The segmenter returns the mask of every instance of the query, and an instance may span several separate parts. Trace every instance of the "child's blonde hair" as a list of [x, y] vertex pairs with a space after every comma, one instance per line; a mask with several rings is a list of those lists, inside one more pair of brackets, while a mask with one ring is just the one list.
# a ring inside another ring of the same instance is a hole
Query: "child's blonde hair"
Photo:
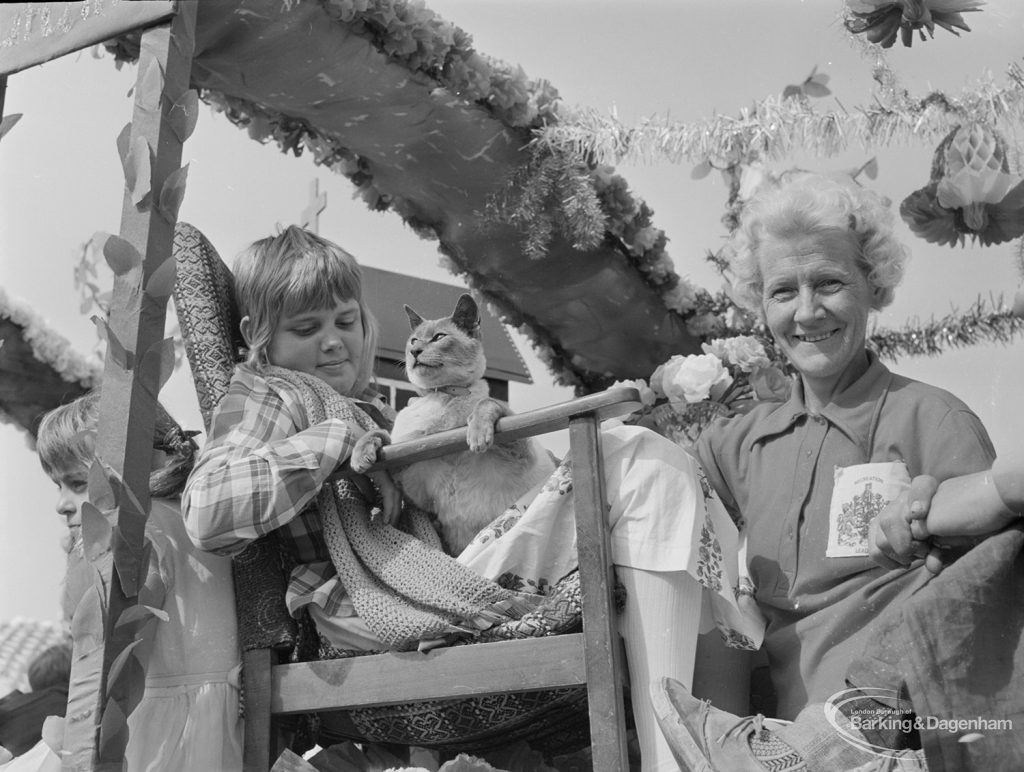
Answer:
[[[45, 414], [37, 431], [36, 448], [44, 472], [54, 480], [70, 468], [90, 469], [95, 457], [95, 435], [98, 428], [100, 395], [98, 390], [94, 390]], [[155, 421], [152, 447], [168, 454], [168, 464], [151, 472], [149, 489], [152, 497], [174, 497], [180, 495], [195, 461], [197, 446], [190, 433], [183, 431], [181, 427], [158, 403]]]
[[289, 226], [278, 234], [258, 240], [236, 258], [234, 269], [236, 298], [241, 316], [249, 316], [248, 363], [258, 369], [267, 364], [266, 350], [281, 318], [312, 310], [330, 307], [339, 301], [355, 300], [360, 310], [363, 332], [363, 350], [353, 391], [358, 396], [372, 381], [378, 333], [377, 322], [363, 301], [361, 271], [355, 258], [336, 244], [297, 226]]

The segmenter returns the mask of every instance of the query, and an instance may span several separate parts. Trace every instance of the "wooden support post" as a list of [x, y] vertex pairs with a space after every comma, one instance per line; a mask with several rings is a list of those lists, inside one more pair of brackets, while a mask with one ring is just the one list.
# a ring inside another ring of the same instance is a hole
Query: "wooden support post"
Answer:
[[[124, 719], [142, 694], [141, 674], [110, 679], [112, 664], [131, 655], [134, 627], [116, 625], [125, 611], [137, 604], [140, 585], [146, 578], [145, 523], [149, 508], [149, 477], [153, 454], [152, 439], [158, 391], [169, 371], [163, 341], [167, 297], [173, 287], [172, 255], [173, 232], [180, 198], [182, 175], [179, 171], [186, 129], [179, 112], [187, 105], [198, 1], [182, 0], [170, 22], [143, 32], [130, 133], [118, 140], [124, 157], [130, 152], [119, 239], [105, 254], [116, 272], [108, 326], [108, 342], [100, 410], [97, 456], [133, 495], [118, 495], [115, 515], [108, 517], [112, 560], [100, 561], [103, 600], [98, 614], [100, 628], [76, 636], [68, 717], [66, 722], [63, 770], [121, 770], [128, 734]], [[102, 499], [102, 487], [90, 482], [90, 500]]]
[[582, 598], [584, 634], [586, 641], [586, 668], [593, 767], [594, 772], [620, 772], [628, 768], [622, 676], [623, 671], [622, 649], [614, 618], [606, 610], [616, 608], [612, 597], [614, 580], [607, 522], [607, 504], [604, 492], [603, 465], [600, 450], [600, 424], [595, 412], [570, 418], [570, 444], [573, 463], [573, 489]]

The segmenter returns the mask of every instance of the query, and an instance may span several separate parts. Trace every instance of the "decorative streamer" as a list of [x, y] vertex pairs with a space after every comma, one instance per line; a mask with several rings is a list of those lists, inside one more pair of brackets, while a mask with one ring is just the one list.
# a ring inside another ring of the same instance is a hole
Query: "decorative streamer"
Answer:
[[765, 160], [779, 160], [797, 149], [829, 157], [856, 145], [871, 148], [923, 140], [941, 140], [957, 123], [980, 122], [1011, 131], [1024, 123], [1024, 68], [1013, 62], [1007, 69], [1008, 84], [999, 87], [990, 75], [982, 78], [955, 97], [936, 90], [917, 100], [896, 89], [878, 94], [878, 103], [846, 110], [817, 112], [808, 100], [770, 96], [734, 116], [722, 115], [691, 123], [670, 122], [657, 116], [645, 119], [635, 126], [625, 126], [614, 113], [607, 117], [591, 109], [578, 109], [574, 115], [563, 114], [561, 123], [538, 129], [534, 143], [553, 149], [567, 151], [605, 163], [651, 164], [655, 162], [698, 163], [708, 159], [731, 159], [748, 156], [752, 150]]
[[935, 356], [951, 349], [962, 348], [983, 343], [995, 343], [1008, 344], [1024, 331], [1024, 319], [1019, 316], [999, 302], [995, 310], [990, 309], [980, 298], [969, 309], [962, 313], [955, 312], [922, 325], [908, 325], [902, 330], [878, 330], [869, 336], [869, 341], [880, 357], [894, 362], [901, 356]]

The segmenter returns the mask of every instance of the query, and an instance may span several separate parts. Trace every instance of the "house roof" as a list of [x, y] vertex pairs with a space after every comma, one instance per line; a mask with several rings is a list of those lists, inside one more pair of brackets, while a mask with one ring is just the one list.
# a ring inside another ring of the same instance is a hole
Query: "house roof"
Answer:
[[[380, 327], [379, 356], [404, 363], [405, 344], [411, 328], [403, 306], [408, 304], [425, 318], [438, 318], [451, 313], [459, 296], [467, 292], [465, 288], [365, 266], [362, 266], [364, 299], [376, 316]], [[487, 359], [486, 377], [532, 384], [529, 372], [517, 348], [504, 326], [485, 308], [481, 308], [481, 331]]]

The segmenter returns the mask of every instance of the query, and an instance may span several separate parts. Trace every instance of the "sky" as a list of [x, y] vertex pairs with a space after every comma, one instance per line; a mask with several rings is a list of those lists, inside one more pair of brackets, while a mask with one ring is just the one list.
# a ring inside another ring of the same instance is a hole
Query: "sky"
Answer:
[[[814, 68], [829, 75], [833, 96], [815, 102], [822, 109], [871, 104], [872, 66], [841, 28], [839, 0], [426, 0], [428, 6], [472, 35], [478, 51], [522, 66], [530, 77], [549, 79], [567, 103], [615, 113], [627, 124], [655, 115], [686, 122], [732, 113], [807, 77]], [[0, 287], [30, 305], [84, 354], [96, 347], [95, 328], [81, 312], [72, 274], [79, 246], [98, 231], [118, 232], [123, 180], [114, 140], [131, 115], [132, 66], [118, 70], [110, 56], [85, 50], [10, 77], [4, 111], [25, 116], [0, 143]], [[249, 243], [299, 219], [314, 178], [329, 198], [319, 223], [321, 234], [341, 244], [365, 264], [453, 284], [462, 282], [440, 266], [435, 242], [419, 239], [395, 214], [370, 212], [346, 180], [314, 165], [308, 154], [296, 159], [253, 140], [203, 105], [197, 128], [182, 154], [191, 167], [180, 217], [202, 230], [228, 262]], [[64, 529], [54, 510], [56, 494], [18, 428], [0, 424], [0, 619], [21, 616], [59, 620], [58, 589], [64, 563], [58, 541]], [[1001, 84], [1008, 64], [1024, 55], [1024, 6], [1017, 0], [993, 0], [966, 18], [973, 30], [957, 38], [940, 29], [933, 40], [891, 49], [888, 61], [912, 95], [923, 96], [934, 88], [955, 96], [990, 71]], [[938, 248], [901, 229], [914, 257], [893, 305], [878, 315], [877, 325], [891, 328], [966, 308], [978, 298], [1011, 298], [1020, 280], [1012, 245], [978, 248]], [[726, 188], [717, 176], [691, 180], [690, 165], [662, 163], [617, 166], [633, 191], [654, 209], [654, 224], [665, 230], [677, 272], [709, 290], [718, 290], [722, 282], [703, 256], [721, 245]], [[1024, 341], [1009, 344], [981, 345], [932, 359], [904, 358], [891, 366], [900, 373], [952, 390], [980, 415], [1000, 452], [1024, 436], [1024, 411], [1018, 398], [1024, 375]], [[852, 169], [876, 155], [880, 174], [871, 184], [897, 202], [927, 182], [934, 147], [926, 142], [895, 147], [855, 148], [836, 158], [793, 157], [772, 168]], [[569, 390], [556, 386], [525, 340], [517, 338], [535, 384], [511, 386], [510, 403], [517, 412], [569, 398]], [[161, 397], [186, 428], [201, 427], [186, 367], [174, 375]], [[562, 437], [548, 443], [557, 453], [565, 448]], [[1020, 127], [1015, 146], [1024, 149], [1024, 127]]]

